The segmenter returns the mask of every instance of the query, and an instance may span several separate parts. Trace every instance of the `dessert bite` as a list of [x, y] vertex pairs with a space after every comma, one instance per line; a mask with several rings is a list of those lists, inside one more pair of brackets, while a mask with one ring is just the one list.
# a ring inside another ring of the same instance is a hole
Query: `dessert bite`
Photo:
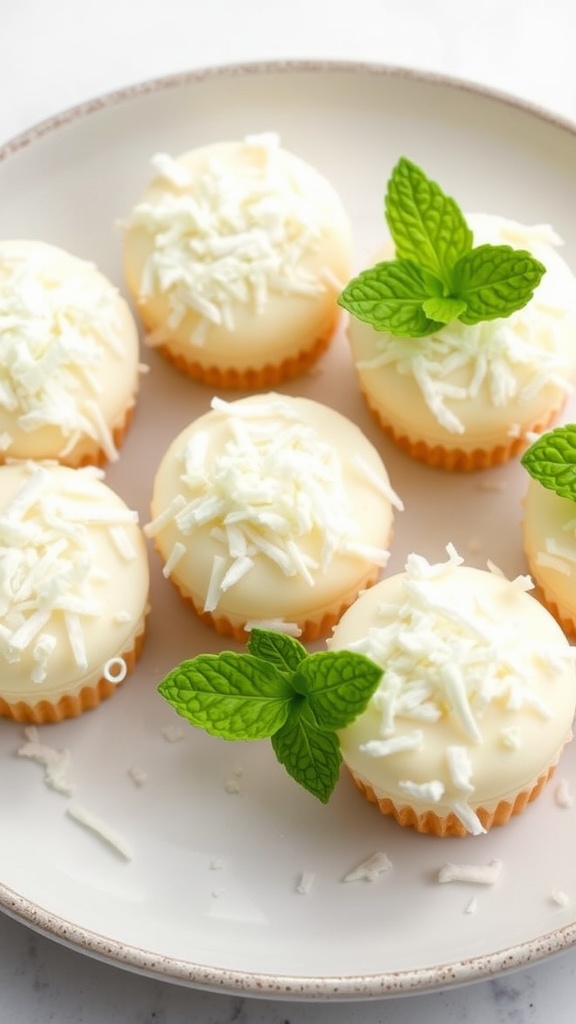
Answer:
[[100, 471], [92, 467], [78, 469], [52, 464], [21, 463], [0, 466], [0, 715], [22, 722], [43, 723], [74, 717], [113, 694], [135, 664], [143, 643], [148, 605], [149, 575], [146, 545], [135, 514], [102, 480]]
[[524, 454], [521, 461], [531, 477], [523, 502], [523, 515], [522, 526], [524, 547], [530, 571], [536, 583], [538, 595], [545, 605], [558, 621], [570, 639], [576, 640], [576, 424], [565, 424], [547, 432], [537, 439]]
[[339, 733], [343, 759], [360, 791], [401, 825], [441, 836], [478, 835], [520, 813], [537, 796], [554, 771], [566, 743], [570, 740], [576, 700], [575, 651], [550, 613], [528, 592], [533, 585], [529, 576], [509, 580], [497, 572], [466, 567], [451, 545], [447, 561], [435, 565], [415, 554], [409, 555], [404, 572], [386, 578], [358, 599], [336, 626], [328, 648], [362, 653], [382, 668], [382, 677], [364, 712]]
[[310, 640], [327, 634], [335, 621], [361, 590], [373, 584], [388, 560], [395, 508], [401, 508], [380, 455], [357, 426], [337, 411], [312, 400], [269, 393], [227, 402], [214, 398], [211, 410], [190, 424], [169, 446], [155, 474], [151, 507], [152, 520], [145, 527], [162, 560], [164, 573], [202, 618], [221, 632], [244, 642], [253, 625], [285, 631]]
[[0, 462], [14, 459], [53, 460], [74, 467], [86, 464], [102, 465], [116, 459], [134, 410], [139, 381], [139, 340], [135, 320], [117, 288], [93, 265], [57, 247], [38, 241], [10, 240], [0, 242]]
[[313, 167], [281, 147], [278, 137], [271, 133], [199, 147], [176, 158], [160, 153], [153, 160], [154, 176], [124, 224], [124, 267], [126, 283], [146, 332], [146, 341], [193, 378], [221, 388], [265, 389], [307, 370], [327, 347], [337, 327], [339, 312], [337, 297], [350, 274], [350, 228], [348, 216], [334, 187]]
[[525, 226], [503, 217], [485, 214], [464, 216], [458, 205], [414, 164], [402, 157], [392, 172], [386, 196], [386, 216], [392, 239], [376, 255], [376, 264], [350, 281], [338, 301], [350, 312], [348, 336], [364, 399], [385, 431], [412, 457], [446, 470], [476, 470], [504, 462], [526, 449], [529, 434], [543, 431], [559, 417], [576, 375], [576, 277], [557, 251], [560, 240], [548, 225]]

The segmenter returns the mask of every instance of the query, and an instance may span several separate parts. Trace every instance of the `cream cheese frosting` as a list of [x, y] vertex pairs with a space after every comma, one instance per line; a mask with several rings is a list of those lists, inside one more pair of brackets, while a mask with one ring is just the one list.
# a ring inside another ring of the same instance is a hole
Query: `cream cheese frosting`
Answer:
[[529, 576], [508, 580], [501, 573], [467, 567], [450, 545], [446, 562], [431, 564], [420, 555], [409, 555], [404, 572], [387, 578], [361, 596], [338, 623], [329, 646], [333, 649], [349, 648], [366, 654], [384, 668], [382, 680], [366, 711], [340, 734], [343, 759], [356, 778], [372, 787], [377, 797], [387, 797], [399, 808], [408, 804], [420, 815], [430, 810], [441, 819], [452, 814], [474, 835], [484, 830], [476, 812], [481, 807], [491, 812], [501, 801], [512, 801], [519, 792], [531, 790], [550, 765], [554, 765], [570, 734], [576, 701], [576, 653], [551, 615], [529, 592], [533, 584]]
[[122, 432], [135, 401], [138, 384], [138, 332], [128, 305], [110, 281], [92, 264], [44, 242], [24, 240], [0, 241], [0, 459], [54, 459], [74, 465], [117, 458], [116, 434]]
[[[456, 321], [427, 338], [398, 338], [351, 318], [349, 328], [350, 343], [362, 390], [384, 423], [414, 444], [423, 438], [429, 447], [436, 445], [455, 446], [464, 451], [492, 447], [500, 441], [522, 436], [548, 422], [551, 412], [558, 414], [573, 386], [576, 370], [576, 278], [557, 251], [560, 240], [548, 225], [524, 226], [499, 216], [469, 214], [466, 218], [474, 234], [474, 244], [504, 244], [530, 251], [547, 269], [532, 299], [525, 307], [510, 316], [469, 326]], [[390, 249], [382, 249], [375, 260], [393, 258]]]
[[352, 600], [367, 577], [387, 563], [394, 508], [401, 507], [378, 452], [354, 424], [337, 412], [315, 401], [271, 393], [231, 402], [214, 399], [211, 411], [193, 422], [172, 442], [156, 473], [152, 501], [152, 521], [144, 527], [162, 556], [164, 571], [199, 610], [224, 616], [235, 624], [275, 621], [288, 630]]
[[523, 520], [522, 525], [524, 546], [530, 569], [542, 593], [547, 605], [571, 637], [576, 637], [576, 502], [560, 496], [534, 479], [530, 479], [523, 503]]
[[124, 675], [122, 659], [143, 632], [148, 603], [149, 578], [146, 545], [134, 511], [101, 480], [102, 472], [92, 467], [77, 469], [50, 464], [19, 463], [0, 467], [0, 697], [10, 706], [22, 702], [33, 707], [43, 701], [57, 703], [62, 697], [78, 694], [85, 687], [95, 685], [104, 674], [113, 682], [121, 682]]
[[282, 148], [277, 136], [271, 133], [248, 137], [241, 142], [224, 142], [200, 147], [176, 158], [157, 153], [153, 161], [155, 176], [125, 221], [125, 279], [148, 331], [149, 345], [167, 345], [174, 357], [241, 371], [288, 359], [333, 329], [337, 313], [336, 298], [349, 275], [350, 223], [336, 190], [322, 175], [299, 158]]

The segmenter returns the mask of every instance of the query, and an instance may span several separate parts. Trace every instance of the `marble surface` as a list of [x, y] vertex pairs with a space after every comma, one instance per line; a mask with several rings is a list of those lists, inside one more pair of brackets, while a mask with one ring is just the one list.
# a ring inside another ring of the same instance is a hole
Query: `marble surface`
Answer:
[[[459, 0], [264, 0], [102, 0], [88, 5], [79, 0], [5, 0], [0, 9], [0, 145], [35, 123], [85, 99], [141, 80], [198, 67], [264, 59], [318, 58], [363, 60], [442, 73], [522, 98], [576, 124], [576, 74], [573, 55], [572, 0], [484, 0], [474, 6]], [[81, 956], [0, 915], [0, 1022], [35, 1024], [46, 1021], [121, 1024], [172, 1024], [192, 1020], [212, 1024], [421, 1024], [562, 1023], [574, 1020], [573, 997], [576, 984], [576, 949], [548, 961], [464, 988], [354, 1004], [288, 1003], [195, 991], [141, 977]]]

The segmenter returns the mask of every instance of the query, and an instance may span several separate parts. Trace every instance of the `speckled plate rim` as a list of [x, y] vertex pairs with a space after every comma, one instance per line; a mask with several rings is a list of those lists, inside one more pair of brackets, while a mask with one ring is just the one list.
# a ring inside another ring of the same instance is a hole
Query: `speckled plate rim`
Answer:
[[517, 970], [566, 950], [576, 943], [576, 924], [569, 925], [533, 940], [482, 956], [425, 968], [365, 975], [360, 974], [312, 977], [250, 972], [207, 966], [176, 958], [153, 954], [149, 951], [113, 939], [78, 926], [49, 912], [0, 883], [0, 909], [9, 916], [62, 945], [106, 963], [149, 977], [207, 991], [228, 993], [232, 991], [252, 997], [271, 998], [294, 1001], [355, 1001], [396, 997], [468, 984], [498, 975], [504, 971]]
[[[534, 939], [483, 955], [413, 970], [315, 977], [250, 972], [203, 965], [173, 957], [159, 955], [79, 926], [25, 898], [0, 881], [0, 911], [44, 936], [105, 963], [164, 981], [215, 992], [237, 992], [254, 997], [309, 1001], [351, 1001], [395, 997], [468, 984], [508, 971], [522, 968], [567, 950], [576, 944], [576, 922], [549, 932]], [[132, 99], [163, 90], [175, 89], [211, 78], [230, 78], [265, 74], [326, 73], [370, 74], [391, 79], [405, 79], [444, 86], [524, 112], [576, 137], [576, 124], [536, 104], [487, 86], [429, 71], [360, 61], [332, 60], [287, 60], [227, 64], [180, 72], [135, 83], [97, 96], [65, 109], [39, 122], [0, 145], [0, 163], [46, 136], [98, 112]]]

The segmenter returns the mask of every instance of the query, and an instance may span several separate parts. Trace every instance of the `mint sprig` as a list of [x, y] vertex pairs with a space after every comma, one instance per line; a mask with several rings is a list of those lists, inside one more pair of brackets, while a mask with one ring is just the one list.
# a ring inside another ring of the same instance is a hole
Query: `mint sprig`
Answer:
[[505, 245], [489, 245], [473, 246], [473, 235], [456, 201], [450, 197], [415, 164], [403, 157], [392, 171], [385, 198], [385, 215], [395, 247], [396, 259], [382, 262], [362, 272], [348, 283], [337, 301], [341, 306], [379, 331], [386, 331], [395, 335], [414, 338], [428, 336], [454, 320], [470, 325], [483, 321], [507, 317], [528, 303], [545, 272], [545, 267], [528, 252]]
[[348, 725], [364, 710], [382, 675], [382, 669], [362, 654], [346, 651], [309, 653], [299, 641], [287, 635], [268, 630], [253, 629], [245, 653], [226, 651], [216, 655], [201, 654], [178, 665], [159, 684], [158, 691], [176, 711], [190, 723], [226, 740], [250, 740], [270, 738], [277, 758], [291, 777], [324, 803], [328, 801], [338, 779], [342, 759], [337, 731]]
[[531, 476], [538, 481], [546, 488], [552, 490], [561, 497], [576, 501], [576, 424], [566, 424], [557, 427], [539, 437], [522, 455], [521, 462]]

